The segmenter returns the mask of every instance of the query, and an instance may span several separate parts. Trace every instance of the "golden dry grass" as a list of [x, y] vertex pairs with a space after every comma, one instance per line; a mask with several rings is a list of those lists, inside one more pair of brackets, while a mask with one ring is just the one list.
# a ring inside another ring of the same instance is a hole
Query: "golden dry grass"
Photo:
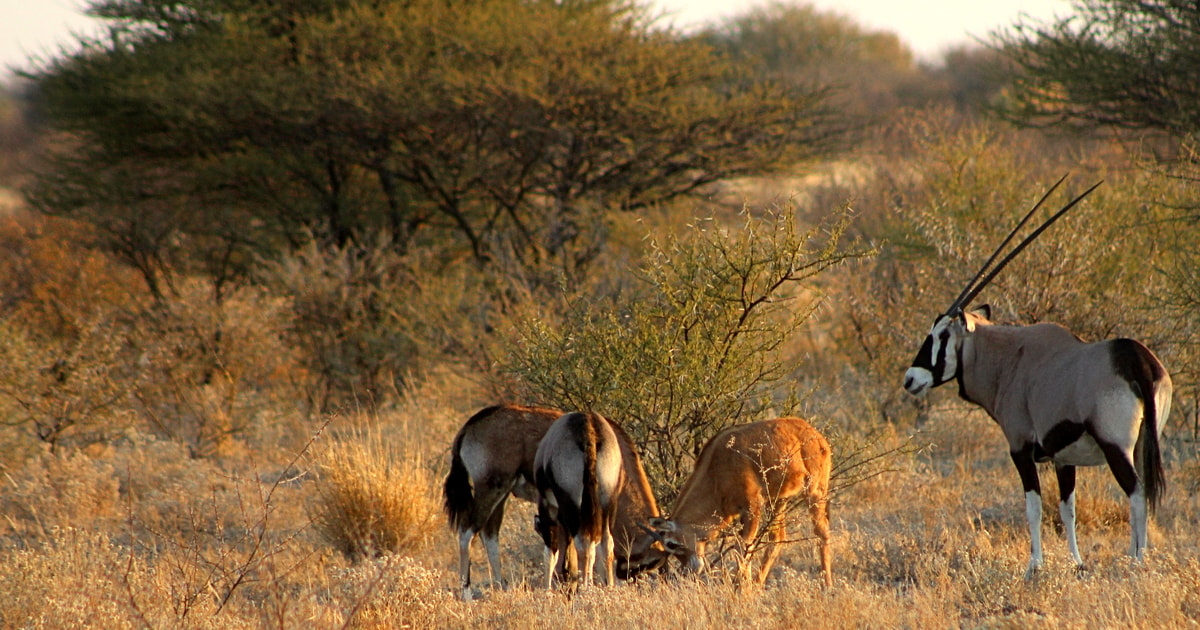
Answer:
[[[937, 408], [920, 435], [937, 446], [921, 455], [894, 462], [894, 471], [847, 488], [833, 505], [835, 587], [823, 589], [811, 540], [788, 546], [765, 588], [738, 588], [720, 574], [697, 580], [672, 575], [568, 596], [533, 586], [541, 572], [541, 548], [530, 524], [533, 506], [512, 501], [501, 539], [510, 591], [486, 590], [482, 601], [466, 603], [456, 600], [455, 542], [439, 516], [428, 513], [437, 503], [446, 447], [458, 426], [476, 407], [468, 385], [444, 383], [408, 394], [398, 409], [365, 418], [334, 419], [352, 428], [324, 432], [310, 450], [321, 477], [297, 474], [296, 453], [262, 454], [224, 461], [188, 459], [180, 447], [138, 436], [72, 456], [46, 456], [5, 474], [1, 498], [6, 506], [0, 562], [0, 628], [555, 628], [753, 628], [1111, 628], [1194, 628], [1200, 618], [1200, 564], [1195, 534], [1200, 504], [1185, 492], [1170, 493], [1151, 532], [1153, 548], [1143, 565], [1125, 559], [1128, 533], [1124, 504], [1106, 470], [1085, 470], [1080, 476], [1080, 541], [1089, 570], [1076, 577], [1052, 524], [1046, 523], [1047, 569], [1030, 583], [1022, 580], [1028, 546], [1020, 489], [997, 430], [959, 404]], [[319, 532], [323, 523], [362, 518], [346, 512], [354, 501], [382, 506], [380, 519], [416, 518], [396, 552], [351, 562]], [[1168, 471], [1178, 490], [1196, 482], [1194, 470], [1180, 465]], [[342, 504], [323, 515], [313, 505], [332, 500]], [[482, 549], [474, 549], [478, 570], [486, 572]]]

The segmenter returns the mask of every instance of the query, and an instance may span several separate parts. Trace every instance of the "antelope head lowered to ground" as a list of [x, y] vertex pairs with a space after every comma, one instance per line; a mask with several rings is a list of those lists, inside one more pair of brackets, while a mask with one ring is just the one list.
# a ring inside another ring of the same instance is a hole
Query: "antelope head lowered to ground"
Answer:
[[1037, 462], [1053, 461], [1060, 491], [1059, 509], [1070, 553], [1077, 567], [1082, 567], [1075, 534], [1075, 466], [1108, 465], [1130, 502], [1131, 543], [1128, 554], [1140, 561], [1147, 544], [1147, 509], [1154, 509], [1165, 487], [1158, 438], [1171, 409], [1172, 381], [1159, 359], [1140, 342], [1125, 338], [1086, 344], [1058, 324], [1044, 323], [1027, 326], [994, 325], [987, 305], [968, 310], [970, 302], [1006, 264], [1045, 229], [1099, 185], [1092, 186], [1061, 209], [1010, 252], [984, 279], [980, 278], [1012, 238], [1063, 180], [1059, 180], [1010, 234], [946, 311], [938, 316], [905, 376], [904, 388], [914, 396], [952, 380], [958, 382], [960, 397], [985, 409], [1001, 427], [1024, 488], [1032, 551], [1025, 578], [1031, 577], [1042, 565], [1041, 524], [1042, 512]]
[[780, 515], [790, 502], [798, 500], [809, 510], [820, 545], [820, 561], [825, 584], [832, 585], [828, 496], [832, 466], [830, 446], [823, 436], [800, 418], [779, 418], [730, 427], [717, 434], [702, 449], [693, 472], [678, 497], [669, 519], [651, 519], [648, 536], [661, 541], [667, 553], [679, 559], [688, 570], [695, 572], [704, 569], [707, 545], [736, 519], [740, 519], [739, 538], [744, 546], [753, 545], [765, 525], [771, 528], [762, 536], [767, 546], [755, 582], [765, 582], [786, 535]]
[[[534, 482], [534, 459], [539, 444], [551, 424], [563, 414], [560, 410], [516, 405], [501, 405], [483, 408], [463, 424], [452, 443], [450, 455], [450, 471], [445, 480], [443, 491], [445, 511], [456, 533], [459, 546], [459, 570], [463, 598], [470, 600], [472, 595], [470, 544], [477, 535], [483, 540], [494, 582], [502, 583], [502, 577], [498, 537], [509, 495], [536, 503], [538, 494]], [[633, 443], [621, 428], [614, 424], [620, 446], [627, 481], [618, 499], [618, 512], [613, 531], [616, 550], [616, 575], [627, 580], [662, 564], [663, 558], [652, 545], [641, 539], [641, 524], [660, 513]], [[574, 568], [565, 554], [559, 570], [564, 576]]]

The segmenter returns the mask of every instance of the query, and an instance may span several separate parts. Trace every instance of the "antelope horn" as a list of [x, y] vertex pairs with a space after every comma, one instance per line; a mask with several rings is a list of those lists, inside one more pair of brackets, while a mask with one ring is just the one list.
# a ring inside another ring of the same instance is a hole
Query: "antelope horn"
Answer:
[[1065, 180], [1070, 173], [1063, 175], [1054, 185], [1050, 187], [1033, 207], [1013, 229], [1001, 243], [972, 279], [967, 284], [945, 313], [949, 314], [968, 304], [970, 300], [967, 296], [970, 292], [973, 298], [977, 291], [972, 294], [972, 289], [976, 283], [1016, 234], [1040, 208], [1048, 198]]
[[1037, 229], [1016, 246], [991, 272], [970, 291], [959, 306], [960, 308], [970, 303], [987, 284], [1017, 255], [1030, 243], [1058, 219], [1103, 183], [1102, 179], [1076, 197], [1048, 219]]
[[644, 532], [652, 537], [657, 541], [661, 543], [665, 544], [665, 540], [663, 536], [656, 531], [652, 529], [647, 527], [642, 523], [638, 523], [638, 527]]

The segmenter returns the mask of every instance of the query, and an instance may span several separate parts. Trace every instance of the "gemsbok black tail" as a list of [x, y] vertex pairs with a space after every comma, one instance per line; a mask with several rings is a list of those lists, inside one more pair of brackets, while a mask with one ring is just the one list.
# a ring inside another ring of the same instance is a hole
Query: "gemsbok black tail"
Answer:
[[1158, 396], [1159, 384], [1165, 375], [1165, 371], [1149, 349], [1139, 342], [1131, 339], [1115, 339], [1114, 343], [1114, 362], [1143, 405], [1143, 416], [1136, 450], [1138, 454], [1137, 471], [1142, 483], [1149, 511], [1154, 513], [1166, 490], [1166, 483], [1159, 440], [1159, 421]]
[[584, 536], [590, 539], [598, 539], [604, 530], [604, 512], [600, 495], [600, 483], [598, 477], [598, 459], [599, 437], [595, 424], [591, 420], [585, 425], [587, 438], [581, 441], [584, 450], [585, 464], [583, 473], [584, 489], [579, 507], [580, 531]]
[[1145, 415], [1141, 432], [1143, 442], [1141, 459], [1140, 464], [1145, 485], [1145, 490], [1148, 508], [1151, 513], [1155, 512], [1166, 489], [1165, 475], [1163, 468], [1157, 427], [1156, 406], [1153, 395], [1147, 397], [1145, 404]]
[[454, 440], [451, 450], [450, 470], [445, 480], [443, 488], [443, 508], [452, 528], [458, 530], [469, 521], [469, 516], [473, 503], [473, 492], [470, 477], [461, 457], [460, 453], [462, 438], [461, 434]]

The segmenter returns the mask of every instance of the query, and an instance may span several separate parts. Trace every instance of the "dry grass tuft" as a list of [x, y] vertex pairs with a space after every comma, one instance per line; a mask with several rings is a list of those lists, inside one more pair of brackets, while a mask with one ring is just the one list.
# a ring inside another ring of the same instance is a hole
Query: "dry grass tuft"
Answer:
[[377, 429], [361, 429], [316, 450], [315, 463], [318, 474], [315, 497], [310, 505], [310, 514], [316, 530], [332, 545], [353, 561], [379, 556], [384, 553], [409, 553], [422, 547], [441, 531], [437, 487], [432, 475], [422, 464], [419, 458], [392, 448]]

